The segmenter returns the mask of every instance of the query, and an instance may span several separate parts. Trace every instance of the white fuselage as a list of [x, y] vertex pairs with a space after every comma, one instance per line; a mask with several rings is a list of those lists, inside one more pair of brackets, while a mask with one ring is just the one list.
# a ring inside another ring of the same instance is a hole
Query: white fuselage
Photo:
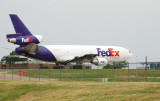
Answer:
[[76, 57], [81, 57], [88, 54], [97, 54], [97, 57], [102, 57], [108, 60], [108, 62], [119, 62], [128, 60], [132, 55], [128, 49], [120, 47], [114, 46], [97, 46], [81, 45], [45, 45], [44, 48], [45, 46], [48, 50], [52, 51], [51, 52], [55, 57], [58, 62], [65, 62], [65, 61], [74, 59]]

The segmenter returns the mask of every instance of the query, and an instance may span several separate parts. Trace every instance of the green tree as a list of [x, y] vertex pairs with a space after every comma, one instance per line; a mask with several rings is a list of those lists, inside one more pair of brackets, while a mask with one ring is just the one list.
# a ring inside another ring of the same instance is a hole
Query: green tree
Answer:
[[114, 69], [112, 68], [117, 69], [127, 68], [128, 64], [129, 63], [125, 61], [123, 62], [110, 64], [107, 64], [107, 65], [102, 68], [104, 69]]
[[20, 62], [24, 62], [28, 60], [28, 58], [19, 57], [21, 56], [14, 51], [12, 51], [9, 56], [4, 56], [1, 60], [1, 61], [5, 61], [7, 63], [11, 63]]
[[19, 57], [19, 54], [14, 51], [13, 50], [10, 54], [10, 56], [14, 55], [18, 55]]

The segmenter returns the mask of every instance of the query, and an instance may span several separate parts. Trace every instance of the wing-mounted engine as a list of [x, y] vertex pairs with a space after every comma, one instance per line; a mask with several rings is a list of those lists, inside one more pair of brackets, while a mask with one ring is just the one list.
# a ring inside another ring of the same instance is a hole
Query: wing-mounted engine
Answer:
[[91, 62], [93, 64], [94, 64], [98, 66], [106, 66], [108, 62], [107, 59], [98, 57], [94, 58]]

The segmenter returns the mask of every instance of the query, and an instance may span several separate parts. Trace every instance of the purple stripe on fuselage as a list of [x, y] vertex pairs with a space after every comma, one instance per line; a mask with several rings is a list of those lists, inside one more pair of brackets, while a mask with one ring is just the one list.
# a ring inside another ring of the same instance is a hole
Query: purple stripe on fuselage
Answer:
[[[52, 62], [56, 61], [56, 59], [54, 55], [45, 47], [43, 46], [39, 46], [39, 53], [35, 54], [37, 55], [28, 54], [25, 56], [32, 58], [39, 59], [40, 60]], [[21, 51], [24, 47], [18, 47], [17, 49], [16, 47], [16, 51], [18, 54], [22, 54]]]

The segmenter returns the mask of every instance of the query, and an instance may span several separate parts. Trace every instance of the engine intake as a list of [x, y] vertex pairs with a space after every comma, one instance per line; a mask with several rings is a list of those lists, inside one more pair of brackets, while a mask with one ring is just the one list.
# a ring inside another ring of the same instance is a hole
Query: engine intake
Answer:
[[15, 44], [16, 42], [16, 38], [10, 38], [9, 37], [8, 42], [13, 43]]
[[96, 65], [99, 66], [106, 66], [108, 62], [105, 58], [104, 58], [96, 57], [98, 58], [94, 58], [91, 62], [91, 63]]

